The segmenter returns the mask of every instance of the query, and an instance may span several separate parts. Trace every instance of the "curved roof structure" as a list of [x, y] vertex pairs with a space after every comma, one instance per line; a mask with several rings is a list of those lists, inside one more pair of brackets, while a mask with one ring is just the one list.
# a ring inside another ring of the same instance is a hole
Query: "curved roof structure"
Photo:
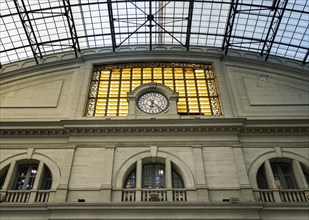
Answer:
[[308, 22], [309, 18], [309, 1], [305, 0], [178, 0], [171, 1], [117, 0], [1, 0], [0, 39], [1, 64], [32, 58], [37, 61], [47, 55], [67, 51], [74, 51], [77, 57], [79, 51], [88, 48], [108, 47], [115, 52], [124, 46], [146, 45], [147, 50], [153, 50], [159, 45], [178, 45], [189, 51], [192, 46], [213, 47], [222, 48], [223, 53], [227, 54], [230, 48], [258, 52], [267, 59], [269, 55], [279, 56], [297, 60], [308, 64], [309, 38]]

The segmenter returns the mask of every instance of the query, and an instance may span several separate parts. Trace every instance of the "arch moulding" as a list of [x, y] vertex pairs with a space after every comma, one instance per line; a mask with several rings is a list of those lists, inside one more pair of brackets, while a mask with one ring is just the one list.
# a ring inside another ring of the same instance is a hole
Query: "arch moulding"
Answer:
[[57, 164], [51, 159], [39, 153], [34, 152], [31, 158], [27, 158], [27, 153], [23, 153], [15, 155], [12, 156], [7, 158], [1, 162], [0, 163], [0, 169], [1, 169], [14, 162], [14, 161], [17, 162], [21, 160], [35, 160], [42, 161], [49, 169], [52, 175], [52, 184], [51, 189], [56, 189], [56, 188], [59, 183], [60, 179], [60, 174], [61, 176], [60, 170]]
[[[257, 157], [250, 165], [248, 171], [249, 180], [251, 184], [253, 189], [257, 189], [258, 188], [256, 180], [256, 175], [258, 171], [258, 170], [265, 161], [268, 160], [278, 158], [278, 157], [275, 151], [269, 151]], [[296, 160], [306, 165], [308, 164], [308, 159], [305, 158], [300, 155], [293, 152], [283, 151], [282, 152], [282, 158], [287, 158], [292, 160]]]
[[[173, 164], [178, 168], [177, 170], [183, 179], [186, 188], [193, 188], [195, 187], [194, 180], [192, 173], [190, 169], [181, 159], [176, 156], [166, 152], [158, 150], [157, 157], [154, 158], [161, 159], [170, 159]], [[123, 187], [124, 179], [125, 179], [129, 169], [139, 160], [147, 159], [149, 158], [153, 158], [150, 151], [144, 151], [132, 156], [127, 160], [123, 162], [118, 171], [116, 172], [115, 179], [113, 183], [114, 188], [121, 188]]]

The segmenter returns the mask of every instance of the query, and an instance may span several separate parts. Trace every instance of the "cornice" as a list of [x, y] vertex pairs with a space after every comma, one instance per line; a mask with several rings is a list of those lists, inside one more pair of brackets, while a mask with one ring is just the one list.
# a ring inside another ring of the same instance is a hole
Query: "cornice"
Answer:
[[[6, 78], [15, 75], [25, 74], [52, 68], [58, 68], [59, 66], [74, 65], [80, 65], [86, 62], [105, 64], [104, 63], [132, 62], [141, 61], [146, 62], [163, 61], [167, 60], [172, 62], [176, 61], [183, 62], [212, 62], [219, 59], [226, 61], [236, 62], [240, 64], [245, 62], [251, 64], [267, 66], [271, 68], [276, 68], [285, 69], [293, 71], [299, 71], [306, 74], [309, 68], [308, 64], [303, 65], [301, 61], [292, 59], [274, 56], [270, 56], [267, 62], [265, 60], [260, 54], [255, 52], [230, 49], [228, 55], [223, 55], [221, 48], [209, 47], [191, 46], [189, 51], [186, 51], [185, 48], [174, 45], [154, 46], [152, 51], [145, 50], [145, 46], [139, 45], [141, 46], [122, 46], [117, 52], [113, 52], [110, 48], [94, 48], [82, 50], [78, 57], [74, 56], [73, 52], [66, 52], [48, 55], [41, 60], [39, 65], [36, 64], [33, 59], [29, 59], [6, 64], [0, 70], [0, 78]], [[134, 52], [134, 56], [130, 55]]]
[[189, 119], [185, 120], [181, 119], [175, 120], [163, 120], [158, 119], [154, 120], [146, 120], [67, 120], [55, 122], [1, 122], [0, 133], [1, 137], [24, 137], [29, 136], [33, 137], [60, 136], [68, 137], [69, 136], [100, 136], [104, 135], [151, 134], [228, 134], [261, 134], [265, 135], [270, 134], [284, 134], [305, 135], [309, 133], [309, 127], [307, 122], [300, 120], [272, 120], [250, 121], [242, 119]]

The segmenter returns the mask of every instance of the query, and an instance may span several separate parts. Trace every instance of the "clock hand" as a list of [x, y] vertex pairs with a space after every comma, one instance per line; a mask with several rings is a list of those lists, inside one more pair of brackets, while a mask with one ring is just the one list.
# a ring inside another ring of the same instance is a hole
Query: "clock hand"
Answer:
[[150, 108], [153, 108], [155, 103], [154, 104], [154, 100], [150, 100], [151, 103]]
[[153, 104], [162, 110], [165, 110], [162, 108], [153, 101]]

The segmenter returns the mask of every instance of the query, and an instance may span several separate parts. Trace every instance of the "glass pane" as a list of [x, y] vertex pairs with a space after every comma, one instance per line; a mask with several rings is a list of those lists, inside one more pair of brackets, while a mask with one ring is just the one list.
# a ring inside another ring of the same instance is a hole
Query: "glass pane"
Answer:
[[143, 187], [146, 188], [165, 188], [165, 165], [157, 164], [151, 164], [147, 165], [144, 165], [143, 168]]
[[42, 184], [40, 188], [40, 189], [45, 190], [47, 190], [51, 188], [52, 184], [52, 176], [50, 171], [47, 166], [44, 165], [44, 172], [43, 177]]
[[285, 163], [271, 163], [272, 170], [274, 175], [275, 183], [277, 188], [282, 189], [280, 188], [287, 189], [293, 189], [297, 188], [296, 180], [295, 179], [292, 170], [291, 164]]
[[184, 188], [184, 185], [182, 180], [180, 176], [177, 172], [173, 170], [172, 173], [172, 184], [173, 188]]
[[0, 191], [2, 189], [6, 178], [9, 166], [7, 166], [1, 170], [0, 173]]
[[[125, 64], [105, 65], [96, 67], [92, 77], [91, 87], [89, 93], [89, 98], [87, 104], [86, 116], [96, 116], [113, 115], [124, 116], [128, 110], [123, 108], [123, 104], [112, 104], [109, 102], [99, 101], [99, 99], [113, 99], [126, 98], [128, 92], [132, 91], [142, 84], [152, 82], [162, 83], [179, 94], [179, 98], [186, 98], [183, 100], [189, 100], [188, 104], [178, 103], [177, 108], [179, 113], [190, 115], [191, 113], [203, 115], [221, 115], [220, 102], [218, 96], [218, 91], [216, 87], [215, 77], [211, 65], [199, 64], [173, 63], [151, 63], [147, 64], [143, 63], [136, 63], [132, 64]], [[191, 98], [198, 100], [192, 104]]]
[[261, 189], [267, 189], [268, 187], [267, 180], [266, 182], [266, 177], [264, 167], [263, 165], [258, 171], [257, 176], [257, 180], [258, 188]]
[[37, 171], [37, 165], [24, 165], [20, 167], [19, 170], [15, 187], [15, 189], [22, 190], [29, 190], [33, 188], [33, 185]]
[[134, 170], [129, 176], [126, 181], [125, 184], [124, 188], [135, 188], [136, 186], [136, 175]]

